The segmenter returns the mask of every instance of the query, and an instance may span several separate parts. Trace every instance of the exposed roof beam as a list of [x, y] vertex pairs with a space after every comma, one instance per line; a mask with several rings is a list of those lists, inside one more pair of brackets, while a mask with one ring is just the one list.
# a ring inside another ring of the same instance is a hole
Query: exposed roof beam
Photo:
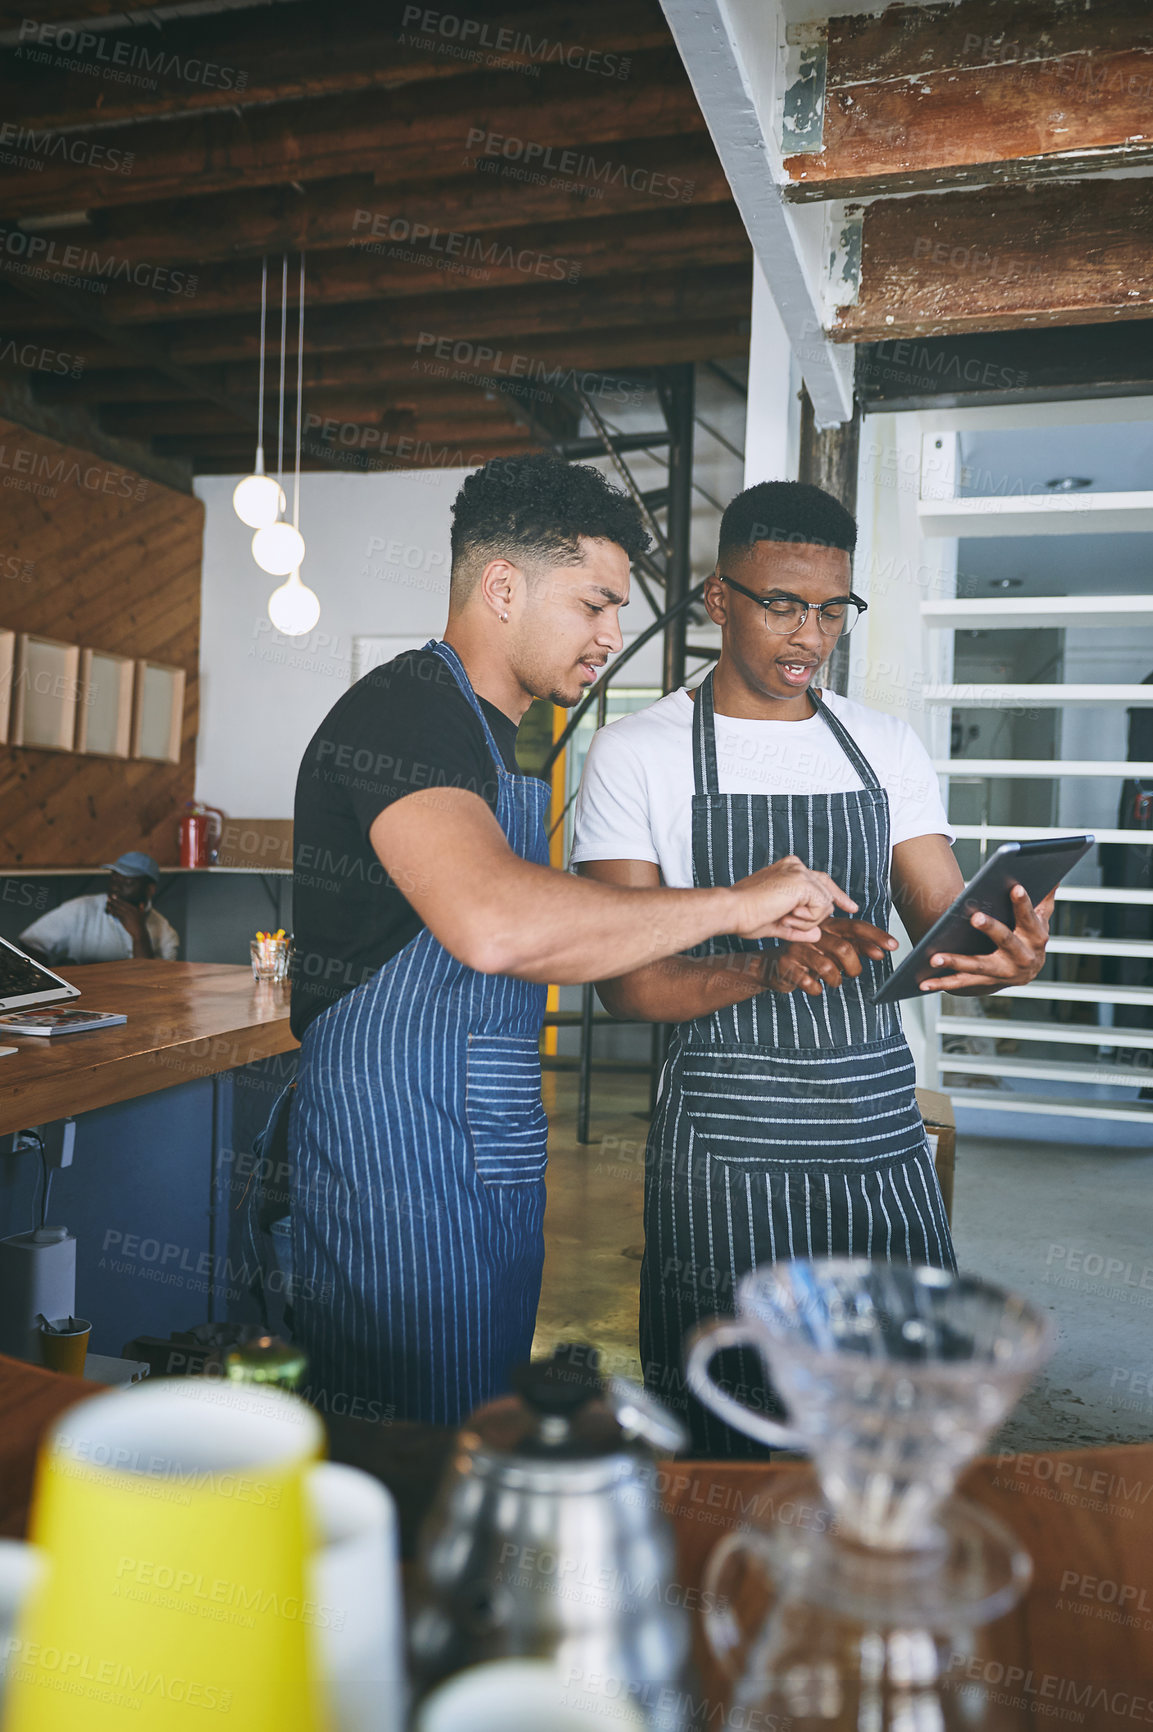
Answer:
[[858, 392], [865, 411], [960, 407], [1153, 395], [1153, 319], [1144, 323], [1022, 330], [935, 339], [888, 340], [859, 346], [856, 351]]
[[[304, 394], [340, 386], [383, 384], [402, 392], [427, 386], [494, 388], [512, 399], [518, 391], [533, 394], [529, 401], [538, 406], [543, 393], [564, 394], [575, 378], [609, 413], [642, 400], [645, 388], [636, 378], [636, 369], [675, 360], [705, 360], [715, 355], [735, 355], [748, 346], [748, 319], [745, 315], [725, 320], [654, 322], [633, 330], [602, 329], [575, 335], [564, 333], [517, 343], [502, 351], [497, 362], [445, 364], [440, 377], [430, 371], [434, 365], [409, 349], [375, 351], [304, 357]], [[44, 404], [172, 401], [181, 396], [169, 380], [153, 372], [126, 370], [121, 358], [112, 367], [89, 362], [78, 381], [35, 375], [35, 398]], [[196, 379], [221, 391], [257, 395], [258, 371], [255, 361], [195, 370]], [[200, 384], [186, 388], [189, 401], [203, 400], [210, 395]]]
[[[431, 300], [455, 300], [481, 289], [551, 288], [651, 271], [679, 272], [687, 259], [708, 259], [711, 266], [751, 263], [749, 243], [738, 213], [731, 203], [668, 211], [650, 211], [600, 221], [541, 225], [471, 236], [439, 230], [411, 245], [385, 242], [321, 253], [309, 258], [309, 302], [326, 310], [367, 301], [384, 302], [419, 295]], [[255, 260], [196, 272], [181, 267], [146, 270], [144, 285], [112, 282], [100, 301], [102, 316], [111, 324], [132, 326], [259, 313], [262, 274]], [[79, 260], [78, 275], [98, 268], [105, 254], [97, 247]], [[439, 317], [455, 317], [446, 306]]]
[[856, 303], [838, 309], [835, 332], [853, 340], [936, 336], [969, 331], [1114, 322], [1148, 317], [1153, 307], [1153, 180], [1102, 179], [1089, 192], [1082, 183], [1069, 183], [908, 198], [875, 203], [865, 212], [859, 294]]
[[[112, 29], [135, 24], [146, 25], [162, 23], [175, 18], [206, 16], [210, 14], [279, 5], [295, 4], [298, 0], [164, 0], [148, 5], [121, 4], [119, 0], [61, 0], [57, 22], [63, 25], [87, 24], [96, 29]], [[27, 23], [27, 7], [22, 0], [0, 0], [0, 42], [7, 44], [20, 41], [20, 28]]]
[[[371, 242], [393, 222], [401, 235], [406, 223], [471, 234], [523, 223], [599, 221], [612, 215], [693, 208], [732, 201], [729, 187], [707, 134], [629, 139], [628, 174], [599, 184], [599, 197], [586, 197], [571, 186], [514, 182], [472, 172], [440, 180], [375, 184], [371, 172], [304, 184], [302, 191], [283, 185], [94, 211], [91, 222], [69, 227], [51, 226], [59, 248], [69, 244], [114, 255], [118, 264], [189, 262], [205, 265], [289, 250], [340, 249], [352, 242]], [[35, 230], [35, 215], [23, 220], [20, 226]]]
[[[823, 130], [818, 120], [816, 148], [791, 154], [784, 163], [792, 198], [847, 198], [1000, 181], [1016, 181], [1153, 162], [1153, 15], [1146, 0], [1098, 0], [1087, 6], [1057, 0], [961, 0], [948, 4], [888, 8], [878, 16], [833, 17], [827, 25]], [[815, 65], [824, 52], [814, 31]]]
[[557, 61], [580, 66], [591, 80], [627, 82], [631, 54], [665, 44], [668, 33], [655, 0], [592, 0], [592, 4], [492, 9], [469, 7], [469, 20], [440, 12], [455, 35], [421, 27], [424, 12], [406, 29], [404, 0], [341, 0], [338, 30], [330, 0], [299, 0], [270, 19], [264, 7], [170, 19], [161, 30], [141, 22], [135, 28], [22, 20], [18, 44], [0, 53], [0, 83], [11, 93], [5, 104], [5, 120], [33, 127], [74, 131], [302, 100], [469, 76], [482, 67], [493, 77], [506, 70], [522, 77]]
[[142, 364], [199, 398], [217, 403], [242, 425], [257, 428], [259, 419], [257, 399], [235, 395], [210, 377], [206, 379], [199, 370], [185, 366], [171, 356], [167, 345], [138, 330], [126, 340], [106, 324], [86, 301], [91, 299], [68, 288], [37, 282], [33, 288], [18, 282], [17, 289], [39, 301], [46, 301], [58, 309], [69, 322], [107, 342], [119, 356], [129, 353]]
[[836, 424], [852, 416], [852, 362], [825, 334], [825, 281], [832, 241], [822, 211], [790, 206], [785, 202], [783, 158], [777, 133], [778, 83], [778, 33], [784, 30], [780, 0], [661, 0], [757, 257], [800, 367], [820, 427]]
[[370, 168], [384, 179], [452, 178], [479, 159], [492, 165], [494, 180], [509, 189], [531, 172], [571, 179], [574, 196], [596, 196], [597, 186], [615, 175], [627, 181], [633, 169], [626, 142], [634, 137], [699, 132], [703, 124], [674, 48], [664, 48], [635, 57], [635, 85], [623, 101], [620, 88], [578, 70], [545, 66], [537, 79], [504, 78], [495, 87], [491, 75], [471, 75], [440, 85], [326, 98], [313, 102], [122, 127], [78, 138], [29, 139], [18, 130], [6, 148], [44, 164], [37, 174], [18, 167], [0, 176], [0, 208], [9, 218], [185, 197], [191, 184], [202, 193], [332, 178]]
[[[306, 317], [306, 354], [338, 353], [350, 349], [410, 349], [432, 367], [473, 366], [480, 373], [493, 362], [493, 353], [477, 354], [478, 345], [492, 352], [498, 345], [507, 364], [509, 356], [523, 351], [529, 338], [556, 337], [611, 327], [648, 327], [654, 322], [670, 323], [680, 318], [702, 320], [737, 317], [748, 308], [750, 269], [740, 264], [610, 278], [591, 296], [580, 285], [479, 290], [431, 303], [425, 296], [331, 308], [318, 306]], [[258, 358], [260, 326], [250, 318], [225, 318], [156, 328], [156, 347], [184, 368]]]
[[[367, 395], [308, 393], [305, 398], [305, 415], [338, 424], [405, 426], [420, 421], [466, 425], [476, 421], [518, 426], [515, 400], [474, 388], [471, 392], [458, 391], [452, 395], [407, 393], [403, 402], [386, 397], [380, 389], [374, 397]], [[141, 439], [154, 438], [161, 435], [208, 434], [237, 435], [236, 421], [223, 409], [212, 403], [171, 402], [167, 403], [104, 405], [99, 410], [100, 423], [110, 434]]]

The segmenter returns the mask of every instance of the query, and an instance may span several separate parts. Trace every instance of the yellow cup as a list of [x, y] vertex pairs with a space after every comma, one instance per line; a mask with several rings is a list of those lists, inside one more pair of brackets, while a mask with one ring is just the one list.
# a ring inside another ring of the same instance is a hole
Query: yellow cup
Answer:
[[316, 1543], [307, 1480], [323, 1444], [323, 1430], [314, 1410], [282, 1391], [199, 1379], [153, 1380], [83, 1402], [64, 1412], [40, 1453], [30, 1536], [45, 1558], [45, 1573], [20, 1616], [9, 1666], [4, 1732], [120, 1732], [127, 1723], [143, 1732], [203, 1731], [220, 1713], [245, 1732], [323, 1732], [327, 1725], [320, 1679], [316, 1605], [307, 1592], [308, 1561]]
[[52, 1329], [41, 1325], [39, 1335], [42, 1361], [46, 1368], [76, 1376], [83, 1376], [92, 1324], [84, 1319], [69, 1317], [52, 1320]]

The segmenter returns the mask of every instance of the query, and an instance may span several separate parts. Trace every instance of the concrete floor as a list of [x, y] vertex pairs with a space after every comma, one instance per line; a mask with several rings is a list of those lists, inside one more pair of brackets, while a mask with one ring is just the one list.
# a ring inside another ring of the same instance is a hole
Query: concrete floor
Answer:
[[[953, 1226], [960, 1265], [1020, 1291], [1057, 1319], [1058, 1341], [1053, 1360], [1006, 1424], [992, 1446], [1027, 1451], [1147, 1440], [1153, 1436], [1153, 1151], [963, 1137], [958, 1140]], [[570, 1073], [546, 1073], [544, 1097], [552, 1128], [546, 1221], [546, 1263], [535, 1350], [545, 1353], [560, 1339], [589, 1341], [600, 1349], [604, 1370], [638, 1378], [637, 1322], [644, 1146], [647, 1129], [648, 1077], [599, 1071], [594, 1079], [592, 1143], [581, 1147], [575, 1139], [575, 1077]]]

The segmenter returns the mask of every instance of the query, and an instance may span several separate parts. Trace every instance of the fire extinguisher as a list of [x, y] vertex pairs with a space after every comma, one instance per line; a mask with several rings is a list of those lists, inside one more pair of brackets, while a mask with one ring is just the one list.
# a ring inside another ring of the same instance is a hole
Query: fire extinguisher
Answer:
[[217, 856], [217, 847], [222, 835], [224, 815], [220, 810], [196, 801], [190, 801], [186, 803], [188, 809], [179, 821], [180, 866], [186, 868], [205, 867], [215, 863]]

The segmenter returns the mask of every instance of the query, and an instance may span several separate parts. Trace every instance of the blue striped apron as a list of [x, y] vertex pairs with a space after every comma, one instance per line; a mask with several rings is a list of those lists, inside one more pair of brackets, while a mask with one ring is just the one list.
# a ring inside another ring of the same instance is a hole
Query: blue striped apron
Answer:
[[[541, 1100], [539, 1044], [547, 987], [475, 971], [456, 960], [425, 928], [369, 980], [318, 1016], [304, 1032], [290, 1133], [294, 1169], [292, 1213], [295, 1337], [309, 1352], [311, 1393], [322, 1410], [357, 1413], [370, 1401], [395, 1418], [455, 1425], [475, 1407], [507, 1389], [509, 1368], [530, 1353], [542, 1274], [547, 1123]], [[551, 791], [543, 781], [509, 773], [460, 660], [447, 644], [426, 645], [446, 662], [481, 722], [498, 777], [496, 817], [513, 852], [534, 863], [547, 863], [546, 814]]]
[[[641, 1281], [641, 1350], [647, 1384], [687, 1418], [698, 1454], [760, 1456], [764, 1450], [735, 1433], [687, 1394], [682, 1374], [685, 1334], [704, 1318], [734, 1312], [736, 1282], [761, 1263], [794, 1257], [850, 1254], [955, 1268], [950, 1232], [914, 1090], [915, 1070], [896, 1007], [867, 1001], [893, 967], [887, 954], [879, 963], [862, 958], [861, 975], [815, 997], [769, 992], [676, 1026], [648, 1142], [645, 1191], [645, 1249]], [[863, 784], [860, 790], [825, 795], [723, 795], [719, 792], [712, 678], [700, 686], [694, 707], [692, 834], [694, 884], [725, 887], [790, 853], [831, 876], [859, 904], [858, 918], [888, 929], [890, 837], [888, 795], [850, 735], [814, 691], [811, 700]], [[780, 1413], [756, 1354], [735, 1350], [719, 1356], [714, 1373], [747, 1406]], [[721, 936], [691, 952], [697, 956], [779, 948], [779, 942]]]

